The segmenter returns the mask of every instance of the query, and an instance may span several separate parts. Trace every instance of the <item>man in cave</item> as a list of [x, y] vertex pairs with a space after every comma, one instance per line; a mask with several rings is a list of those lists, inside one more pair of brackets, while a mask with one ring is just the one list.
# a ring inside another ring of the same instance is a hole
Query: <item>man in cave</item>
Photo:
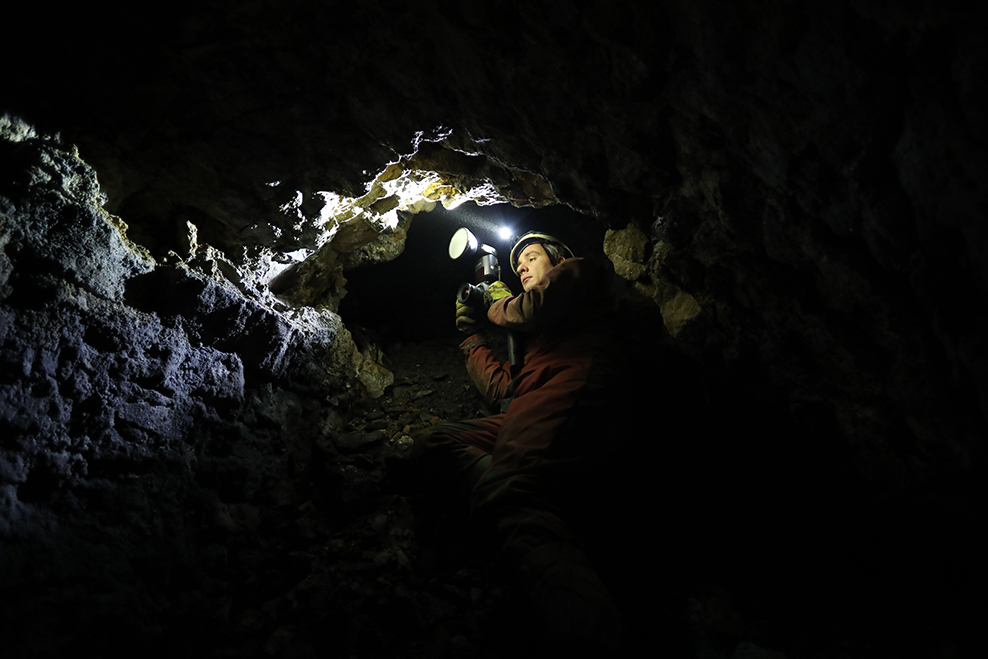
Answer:
[[[460, 344], [470, 378], [490, 405], [501, 403], [501, 413], [487, 418], [437, 425], [416, 438], [416, 452], [430, 475], [452, 474], [461, 492], [469, 498], [472, 520], [484, 532], [492, 533], [498, 562], [518, 600], [518, 619], [526, 621], [534, 634], [533, 643], [558, 650], [566, 646], [616, 651], [621, 641], [623, 623], [613, 600], [584, 554], [581, 536], [592, 508], [600, 505], [607, 482], [605, 465], [611, 463], [625, 434], [617, 430], [622, 417], [617, 407], [625, 380], [620, 369], [619, 346], [613, 337], [612, 271], [591, 259], [577, 258], [563, 242], [543, 232], [528, 232], [511, 249], [510, 262], [521, 283], [522, 293], [514, 296], [503, 282], [492, 283], [486, 294], [487, 311], [457, 304], [456, 326], [469, 336]], [[523, 334], [526, 344], [524, 363], [514, 368], [497, 360], [482, 330], [493, 326]]]

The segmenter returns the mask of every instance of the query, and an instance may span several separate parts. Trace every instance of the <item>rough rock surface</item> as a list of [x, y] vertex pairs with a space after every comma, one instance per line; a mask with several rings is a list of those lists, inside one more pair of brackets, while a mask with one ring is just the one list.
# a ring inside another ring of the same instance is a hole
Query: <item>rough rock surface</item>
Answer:
[[[627, 343], [638, 346], [649, 377], [641, 378], [645, 479], [672, 485], [631, 507], [670, 540], [627, 550], [627, 565], [678, 565], [668, 589], [684, 607], [701, 657], [965, 655], [982, 618], [985, 437], [988, 408], [988, 234], [985, 229], [985, 27], [964, 3], [763, 1], [350, 3], [211, 0], [155, 17], [74, 7], [42, 16], [9, 15], [38, 51], [7, 53], [0, 122], [0, 407], [4, 618], [21, 620], [8, 646], [44, 657], [72, 647], [187, 649], [207, 637], [214, 653], [295, 656], [339, 650], [383, 656], [474, 655], [490, 595], [480, 572], [444, 573], [458, 558], [417, 564], [429, 543], [407, 529], [437, 513], [382, 490], [384, 460], [402, 458], [404, 426], [478, 411], [465, 402], [423, 410], [433, 375], [416, 377], [395, 346], [370, 339], [400, 327], [358, 329], [337, 316], [349, 277], [403, 251], [399, 217], [455, 195], [536, 207], [564, 203], [610, 234], [604, 247], [624, 278]], [[412, 641], [436, 585], [460, 628], [425, 649]], [[708, 414], [694, 417], [673, 390], [693, 391], [684, 371], [699, 379]]]

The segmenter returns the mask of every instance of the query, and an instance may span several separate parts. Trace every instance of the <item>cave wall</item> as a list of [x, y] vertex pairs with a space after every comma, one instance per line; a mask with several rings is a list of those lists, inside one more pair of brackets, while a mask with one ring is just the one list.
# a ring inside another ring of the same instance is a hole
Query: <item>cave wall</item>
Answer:
[[[166, 537], [184, 566], [200, 564], [214, 543], [175, 512], [245, 506], [249, 516], [306, 495], [291, 492], [320, 423], [314, 410], [348, 391], [385, 387], [333, 312], [277, 302], [260, 286], [259, 263], [319, 246], [321, 190], [358, 198], [380, 171], [426, 145], [473, 158], [455, 173], [482, 182], [495, 168], [516, 203], [561, 202], [627, 234], [636, 298], [663, 310], [652, 329], [657, 343], [675, 345], [712, 379], [713, 402], [777, 411], [789, 436], [750, 440], [759, 454], [794, 446], [804, 463], [820, 455], [817, 482], [879, 516], [893, 510], [906, 543], [944, 517], [959, 520], [944, 537], [961, 544], [979, 520], [988, 383], [985, 349], [985, 101], [978, 87], [987, 63], [981, 25], [962, 3], [707, 2], [374, 3], [353, 7], [335, 3], [207, 2], [154, 17], [84, 12], [21, 22], [50, 58], [14, 57], [1, 108], [39, 131], [8, 119], [3, 154], [4, 530], [16, 541], [54, 531], [72, 538], [72, 557], [90, 552], [93, 528], [124, 529], [121, 556], [153, 557]], [[243, 464], [221, 505], [209, 502], [230, 464]], [[91, 560], [52, 557], [70, 574], [88, 572]], [[142, 519], [104, 522], [100, 515], [125, 515], [135, 505]], [[14, 588], [31, 589], [34, 579], [15, 569]], [[759, 417], [737, 409], [743, 427], [758, 427]], [[257, 451], [256, 461], [229, 458], [240, 450]], [[154, 526], [143, 512], [168, 509]], [[86, 504], [84, 491], [113, 504]], [[717, 440], [710, 450], [739, 451]], [[951, 548], [931, 557], [950, 561]]]
[[[236, 555], [265, 524], [283, 528], [287, 519], [274, 511], [299, 505], [311, 496], [305, 486], [313, 445], [334, 395], [346, 397], [349, 357], [340, 347], [352, 346], [337, 315], [312, 312], [287, 317], [247, 298], [226, 280], [183, 265], [161, 266], [121, 234], [122, 221], [104, 211], [96, 175], [73, 148], [22, 123], [4, 121], [0, 129], [6, 178], [1, 195], [3, 212], [2, 308], [3, 552], [4, 619], [18, 624], [5, 630], [5, 645], [17, 656], [59, 654], [76, 645], [116, 654], [147, 646], [148, 638], [158, 639], [160, 653], [187, 651], [185, 644], [229, 609], [229, 592], [217, 587], [230, 565], [243, 565]], [[160, 635], [176, 623], [186, 630], [167, 639]]]

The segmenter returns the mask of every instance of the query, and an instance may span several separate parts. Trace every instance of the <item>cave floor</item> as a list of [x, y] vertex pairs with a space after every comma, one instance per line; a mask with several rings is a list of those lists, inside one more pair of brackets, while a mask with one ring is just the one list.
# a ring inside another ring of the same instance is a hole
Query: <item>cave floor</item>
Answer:
[[388, 465], [406, 465], [411, 446], [411, 432], [441, 421], [475, 417], [487, 413], [469, 383], [455, 342], [438, 340], [389, 346], [385, 362], [396, 378], [383, 397], [355, 402], [345, 426], [327, 432], [310, 470], [312, 498], [286, 516], [279, 546], [268, 548], [270, 587], [246, 587], [229, 612], [230, 631], [214, 647], [213, 656], [279, 656], [484, 657], [487, 651], [486, 626], [497, 591], [492, 585], [488, 569], [489, 558], [472, 546], [462, 518], [454, 510], [441, 507], [390, 482]]
[[[385, 365], [395, 374], [394, 383], [381, 398], [358, 400], [341, 426], [326, 431], [310, 467], [312, 497], [287, 514], [270, 536], [279, 538], [275, 545], [263, 548], [249, 579], [224, 615], [228, 630], [213, 642], [212, 656], [487, 657], [513, 656], [510, 644], [506, 646], [502, 615], [506, 597], [491, 573], [492, 558], [466, 525], [464, 509], [406, 487], [412, 433], [440, 421], [469, 419], [490, 414], [467, 379], [455, 338], [391, 344], [385, 348]], [[627, 616], [633, 642], [652, 649], [648, 654], [710, 658], [780, 659], [787, 656], [869, 657], [867, 632], [839, 627], [830, 639], [820, 640], [830, 622], [818, 619], [801, 629], [787, 602], [748, 584], [738, 589], [687, 560], [672, 568], [662, 559], [651, 560], [652, 548], [639, 546], [629, 553], [612, 553], [599, 571]], [[804, 652], [770, 650], [781, 639]], [[245, 546], [238, 550], [248, 554], [257, 549]]]

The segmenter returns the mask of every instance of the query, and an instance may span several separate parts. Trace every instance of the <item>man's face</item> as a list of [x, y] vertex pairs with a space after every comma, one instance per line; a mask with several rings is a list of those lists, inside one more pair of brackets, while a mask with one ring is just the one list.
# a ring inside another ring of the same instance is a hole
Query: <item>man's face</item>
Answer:
[[537, 284], [546, 273], [555, 265], [540, 244], [534, 243], [524, 247], [518, 261], [516, 272], [520, 278], [524, 292], [528, 291]]

